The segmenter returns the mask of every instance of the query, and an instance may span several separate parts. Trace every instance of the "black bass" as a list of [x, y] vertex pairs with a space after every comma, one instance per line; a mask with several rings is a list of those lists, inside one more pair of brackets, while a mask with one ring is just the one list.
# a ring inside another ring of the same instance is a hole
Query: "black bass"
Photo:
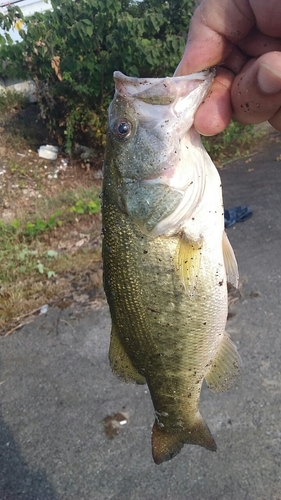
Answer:
[[115, 95], [109, 109], [109, 125], [104, 170], [102, 214], [103, 218], [103, 243], [104, 285], [112, 320], [112, 327], [109, 358], [113, 372], [127, 382], [147, 383], [155, 410], [155, 421], [152, 431], [152, 450], [154, 461], [158, 464], [175, 456], [185, 443], [197, 444], [215, 452], [217, 446], [199, 411], [200, 390], [204, 378], [213, 392], [225, 391], [232, 387], [240, 376], [240, 359], [236, 348], [225, 331], [227, 315], [227, 281], [237, 286], [238, 274], [235, 256], [225, 233], [221, 184], [218, 172], [201, 143], [200, 137], [193, 127], [194, 114], [210, 87], [213, 77], [212, 70], [187, 76], [154, 79], [130, 78], [119, 72], [114, 73], [116, 88]]

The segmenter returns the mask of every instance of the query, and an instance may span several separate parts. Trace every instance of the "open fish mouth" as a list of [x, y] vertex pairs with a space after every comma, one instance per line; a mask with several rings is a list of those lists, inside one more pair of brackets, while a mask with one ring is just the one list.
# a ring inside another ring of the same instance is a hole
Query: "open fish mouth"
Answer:
[[[119, 71], [115, 71], [113, 75], [116, 88], [116, 92], [125, 97], [134, 97], [143, 101], [156, 104], [168, 104], [173, 102], [177, 98], [184, 98], [199, 86], [205, 87], [207, 92], [215, 76], [215, 68], [210, 69], [190, 75], [186, 75], [177, 77], [151, 78], [140, 78], [127, 76]], [[200, 102], [202, 99], [202, 94], [200, 91]]]

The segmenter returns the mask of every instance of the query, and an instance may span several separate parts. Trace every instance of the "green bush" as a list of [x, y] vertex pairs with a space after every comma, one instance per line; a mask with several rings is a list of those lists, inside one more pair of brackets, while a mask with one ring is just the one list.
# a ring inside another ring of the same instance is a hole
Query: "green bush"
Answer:
[[206, 149], [215, 163], [220, 166], [234, 159], [239, 158], [242, 156], [247, 156], [253, 147], [262, 137], [262, 132], [258, 131], [254, 125], [243, 125], [233, 120], [232, 119], [228, 126], [222, 133], [209, 137], [202, 137], [202, 141]]
[[9, 90], [9, 89], [4, 92], [0, 94], [0, 112], [3, 113], [8, 112], [14, 109], [18, 109], [25, 108], [28, 104], [28, 100], [25, 94], [14, 90]]
[[[157, 0], [82, 0], [78, 1], [66, 0], [51, 0], [53, 10], [24, 19], [27, 29], [19, 31], [23, 39], [22, 43], [12, 44], [10, 39], [0, 41], [0, 60], [5, 61], [0, 76], [32, 78], [35, 82], [41, 114], [58, 141], [70, 152], [74, 142], [81, 142], [97, 149], [102, 147], [105, 141], [106, 111], [113, 94], [113, 71], [119, 70], [131, 76], [144, 77], [164, 76], [173, 74], [184, 49], [186, 35], [195, 0], [170, 0], [164, 3]], [[15, 21], [20, 28], [21, 11], [10, 7], [7, 17], [0, 14], [0, 26], [8, 29]]]

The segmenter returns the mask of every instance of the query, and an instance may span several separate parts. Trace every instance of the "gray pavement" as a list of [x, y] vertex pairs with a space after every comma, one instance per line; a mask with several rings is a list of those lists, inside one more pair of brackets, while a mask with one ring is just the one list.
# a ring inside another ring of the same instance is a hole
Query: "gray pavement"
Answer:
[[[281, 192], [281, 162], [275, 161], [281, 152], [281, 143], [268, 141], [267, 149], [248, 160], [241, 160], [225, 167], [221, 173], [224, 190], [225, 206], [250, 205], [254, 213], [252, 218], [229, 229], [228, 234], [237, 255], [242, 283], [242, 299], [234, 308], [235, 315], [228, 321], [228, 330], [239, 349], [244, 365], [244, 376], [242, 386], [227, 393], [216, 395], [203, 388], [201, 400], [201, 410], [219, 446], [216, 454], [194, 446], [185, 446], [179, 455], [170, 462], [157, 466], [152, 461], [150, 443], [150, 430], [154, 419], [152, 407], [146, 386], [125, 385], [111, 374], [107, 357], [110, 329], [110, 321], [107, 306], [85, 311], [74, 308], [64, 310], [52, 309], [9, 337], [0, 339], [0, 400], [1, 408], [0, 431], [0, 500], [185, 500], [281, 500], [281, 494], [281, 276], [281, 227], [280, 214]], [[114, 439], [109, 439], [104, 432], [102, 421], [105, 417], [123, 410], [129, 413], [129, 419]]]

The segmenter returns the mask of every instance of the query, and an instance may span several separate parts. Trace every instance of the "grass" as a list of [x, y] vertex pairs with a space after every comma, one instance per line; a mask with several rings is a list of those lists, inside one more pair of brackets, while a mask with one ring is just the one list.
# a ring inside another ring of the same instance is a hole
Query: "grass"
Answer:
[[9, 332], [19, 325], [35, 310], [46, 304], [72, 303], [83, 297], [86, 302], [88, 297], [98, 297], [102, 289], [101, 250], [100, 239], [101, 227], [99, 191], [101, 186], [93, 180], [94, 167], [88, 173], [79, 162], [68, 161], [66, 169], [58, 171], [61, 162], [67, 160], [60, 154], [56, 162], [47, 161], [38, 157], [37, 150], [41, 144], [54, 143], [44, 125], [38, 117], [38, 109], [36, 105], [29, 105], [25, 108], [26, 104], [17, 93], [7, 92], [0, 96], [0, 284], [0, 335]]
[[[73, 293], [72, 286], [73, 281], [80, 283], [78, 289], [91, 291], [100, 290], [102, 281], [101, 268], [100, 235], [100, 203], [98, 187], [94, 186], [89, 188], [81, 187], [73, 191], [61, 192], [52, 197], [47, 197], [38, 202], [32, 217], [29, 212], [24, 212], [17, 218], [8, 223], [0, 221], [0, 330], [4, 332], [28, 312]], [[85, 275], [89, 276], [85, 283]]]
[[263, 134], [261, 131], [257, 132], [255, 125], [250, 125], [246, 126], [234, 121], [231, 121], [228, 127], [221, 133], [215, 136], [209, 137], [203, 137], [202, 141], [206, 149], [217, 166], [220, 166], [230, 161], [249, 155], [253, 148], [259, 141]]
[[0, 113], [12, 112], [10, 111], [15, 110], [26, 108], [28, 104], [28, 100], [25, 94], [23, 93], [18, 92], [14, 90], [4, 90], [6, 91], [0, 93]]
[[[100, 252], [94, 251], [90, 249], [78, 249], [70, 255], [65, 255], [53, 260], [52, 263], [44, 264], [52, 269], [52, 277], [48, 278], [46, 273], [41, 275], [36, 270], [34, 264], [31, 259], [29, 272], [23, 274], [17, 273], [17, 279], [8, 284], [1, 286], [0, 295], [0, 331], [4, 334], [18, 324], [26, 314], [38, 309], [45, 304], [52, 304], [57, 305], [66, 301], [68, 305], [76, 301], [75, 295], [86, 296], [86, 300], [90, 297], [101, 293], [102, 273], [100, 256]], [[44, 262], [41, 253], [40, 262]]]

